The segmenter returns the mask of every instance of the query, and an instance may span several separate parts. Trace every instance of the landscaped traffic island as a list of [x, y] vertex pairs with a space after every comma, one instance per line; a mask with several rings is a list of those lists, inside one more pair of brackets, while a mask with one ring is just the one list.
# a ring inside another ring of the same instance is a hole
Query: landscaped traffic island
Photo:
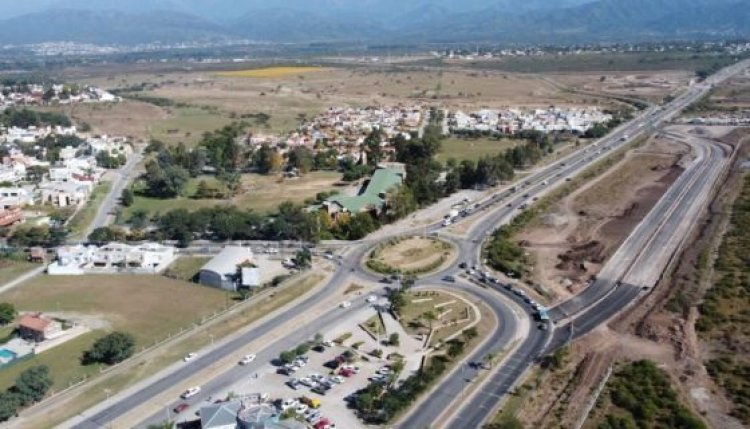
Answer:
[[393, 238], [382, 243], [372, 250], [367, 257], [366, 266], [370, 269], [381, 274], [393, 274], [416, 275], [434, 272], [449, 263], [455, 256], [455, 249], [453, 245], [434, 237], [410, 236]]

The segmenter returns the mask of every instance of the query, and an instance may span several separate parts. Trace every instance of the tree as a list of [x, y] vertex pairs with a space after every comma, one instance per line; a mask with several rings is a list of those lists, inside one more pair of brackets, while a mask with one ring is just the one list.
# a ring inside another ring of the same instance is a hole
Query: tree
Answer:
[[292, 363], [296, 359], [297, 355], [294, 351], [283, 351], [279, 356], [279, 358], [282, 362], [287, 364]]
[[399, 334], [394, 332], [395, 333], [391, 333], [388, 340], [389, 345], [393, 346], [397, 346], [401, 343], [400, 342]]
[[267, 174], [280, 171], [283, 164], [283, 157], [274, 149], [267, 145], [263, 145], [257, 150], [253, 156], [253, 164], [259, 174]]
[[296, 168], [300, 173], [305, 174], [311, 171], [315, 166], [315, 161], [312, 152], [308, 148], [304, 147], [296, 147], [289, 152], [288, 158], [288, 162], [290, 166]]
[[135, 348], [135, 340], [132, 335], [125, 333], [115, 331], [97, 340], [89, 350], [84, 353], [83, 360], [84, 364], [99, 363], [103, 363], [111, 365], [121, 362], [133, 355]]
[[17, 312], [13, 304], [6, 302], [2, 302], [4, 303], [0, 303], [0, 325], [6, 325], [10, 323], [16, 318]]
[[16, 392], [12, 391], [7, 391], [0, 394], [0, 421], [6, 421], [17, 414], [17, 409], [21, 406], [21, 401], [19, 396]]
[[107, 243], [112, 242], [127, 241], [127, 233], [122, 228], [106, 226], [97, 228], [88, 236], [88, 240], [95, 243]]
[[296, 253], [294, 260], [297, 266], [301, 269], [309, 269], [312, 265], [312, 254], [308, 248], [303, 248]]
[[121, 198], [121, 202], [124, 207], [129, 207], [133, 204], [134, 200], [134, 195], [132, 190], [128, 188], [127, 188], [122, 191]]
[[189, 179], [189, 174], [184, 168], [169, 164], [163, 167], [160, 163], [155, 160], [150, 160], [146, 165], [146, 172], [144, 176], [147, 186], [149, 195], [160, 198], [172, 198], [182, 194]]
[[32, 367], [23, 371], [16, 379], [13, 389], [18, 395], [21, 405], [25, 405], [42, 400], [53, 383], [49, 373], [49, 368], [43, 365]]

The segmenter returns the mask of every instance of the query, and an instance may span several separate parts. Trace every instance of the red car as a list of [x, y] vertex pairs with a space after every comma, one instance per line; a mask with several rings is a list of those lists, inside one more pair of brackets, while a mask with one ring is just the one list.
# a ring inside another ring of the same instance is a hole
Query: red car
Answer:
[[342, 369], [339, 371], [339, 375], [343, 376], [348, 378], [349, 377], [353, 375], [353, 372], [349, 369]]
[[329, 420], [325, 418], [324, 418], [315, 424], [314, 428], [317, 429], [325, 429], [330, 428], [331, 424]]
[[178, 405], [172, 410], [176, 413], [180, 413], [186, 410], [190, 406], [186, 403], [182, 403]]

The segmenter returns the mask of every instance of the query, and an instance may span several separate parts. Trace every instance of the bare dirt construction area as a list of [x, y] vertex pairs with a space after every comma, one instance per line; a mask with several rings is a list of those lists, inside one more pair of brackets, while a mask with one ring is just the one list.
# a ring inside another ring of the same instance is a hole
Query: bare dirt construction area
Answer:
[[604, 174], [586, 184], [558, 202], [516, 237], [521, 244], [532, 256], [535, 261], [532, 282], [542, 285], [554, 301], [562, 300], [579, 291], [598, 273], [604, 263], [648, 212], [682, 171], [681, 160], [686, 158], [689, 151], [686, 146], [657, 138], [651, 140], [645, 145], [628, 153], [626, 157]]
[[638, 98], [654, 102], [662, 102], [664, 98], [675, 93], [688, 85], [694, 74], [687, 71], [669, 70], [667, 71], [616, 72], [588, 72], [573, 74], [552, 74], [548, 77], [555, 81], [579, 90], [606, 93]]

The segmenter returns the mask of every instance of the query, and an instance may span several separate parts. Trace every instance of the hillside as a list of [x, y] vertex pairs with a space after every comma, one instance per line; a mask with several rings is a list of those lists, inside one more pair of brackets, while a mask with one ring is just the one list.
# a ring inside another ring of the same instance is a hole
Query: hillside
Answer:
[[545, 0], [468, 0], [464, 2], [441, 0], [404, 2], [396, 0], [365, 0], [358, 2], [335, 0], [281, 0], [270, 6], [266, 0], [130, 0], [41, 0], [31, 5], [18, 4], [15, 0], [0, 0], [0, 7], [7, 6], [11, 17], [0, 21], [0, 40], [7, 43], [30, 43], [65, 40], [81, 42], [130, 44], [157, 41], [169, 42], [243, 37], [253, 40], [275, 42], [350, 41], [384, 43], [448, 42], [543, 43], [572, 43], [750, 36], [750, 0], [564, 0], [551, 3]]

